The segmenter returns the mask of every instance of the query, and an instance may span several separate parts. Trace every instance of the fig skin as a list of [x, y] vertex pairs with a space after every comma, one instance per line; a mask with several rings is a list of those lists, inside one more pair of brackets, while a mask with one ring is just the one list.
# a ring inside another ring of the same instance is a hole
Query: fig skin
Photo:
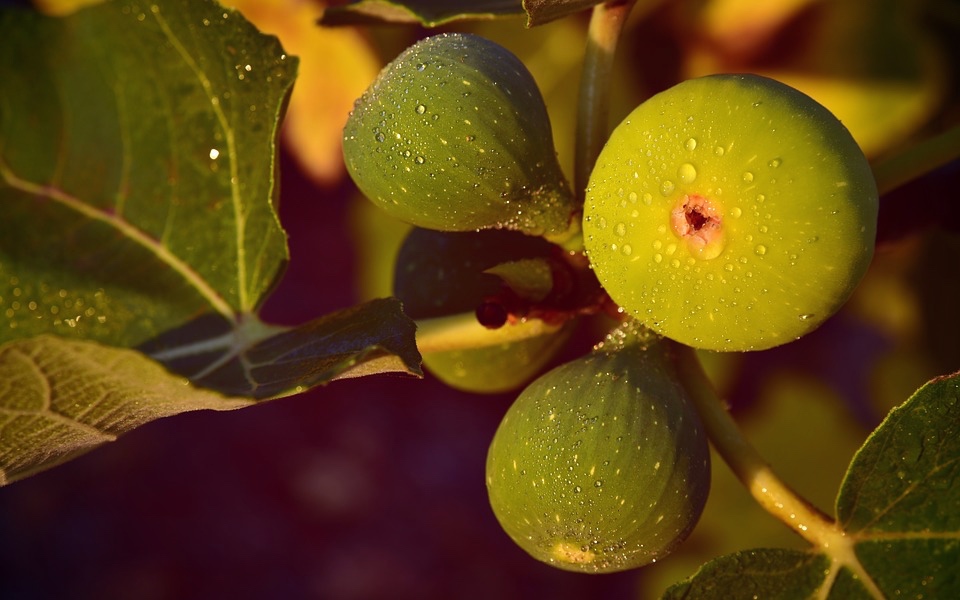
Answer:
[[713, 75], [683, 82], [641, 103], [615, 130], [600, 155], [588, 185], [584, 215], [584, 243], [598, 278], [615, 302], [658, 333], [693, 347], [723, 351], [761, 350], [792, 341], [818, 327], [847, 301], [871, 263], [876, 233], [878, 194], [869, 164], [849, 132], [828, 110], [801, 92], [768, 78], [752, 75]]
[[343, 149], [347, 170], [364, 195], [394, 217], [420, 227], [445, 231], [466, 231], [490, 228], [507, 229], [563, 240], [580, 226], [571, 220], [575, 212], [574, 199], [558, 163], [546, 108], [533, 78], [521, 61], [504, 47], [476, 35], [451, 33], [433, 36], [415, 43], [390, 63], [355, 104], [344, 130]]
[[702, 513], [710, 485], [710, 457], [704, 428], [676, 374], [666, 350], [667, 342], [655, 342], [648, 348], [641, 337], [631, 333], [619, 343], [609, 342], [602, 348], [551, 370], [530, 384], [509, 408], [494, 437], [487, 458], [487, 488], [492, 509], [505, 531], [517, 544], [535, 558], [562, 569], [590, 573], [612, 572], [641, 567], [666, 555], [687, 537]]

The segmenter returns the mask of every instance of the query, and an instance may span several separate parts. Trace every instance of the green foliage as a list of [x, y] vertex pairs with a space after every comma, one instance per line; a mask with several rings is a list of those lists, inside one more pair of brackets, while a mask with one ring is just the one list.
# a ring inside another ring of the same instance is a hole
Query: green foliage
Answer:
[[[393, 299], [370, 303], [293, 328], [264, 325], [256, 315], [287, 262], [286, 238], [277, 218], [276, 139], [284, 105], [296, 73], [297, 58], [286, 56], [276, 39], [260, 33], [239, 14], [212, 3], [170, 0], [145, 7], [121, 1], [94, 7], [62, 19], [47, 18], [30, 11], [9, 9], [0, 12], [0, 158], [0, 198], [5, 214], [0, 226], [0, 370], [17, 373], [33, 364], [56, 365], [56, 356], [95, 341], [115, 348], [102, 350], [113, 370], [104, 374], [95, 361], [70, 359], [72, 384], [47, 385], [47, 371], [40, 370], [30, 385], [35, 394], [21, 397], [16, 377], [0, 398], [3, 437], [2, 468], [5, 481], [47, 468], [152, 419], [198, 408], [236, 407], [258, 399], [291, 394], [336, 378], [382, 372], [421, 373], [412, 324]], [[210, 392], [181, 386], [179, 377], [140, 376], [160, 366], [126, 348], [136, 347]], [[93, 419], [107, 407], [86, 381], [106, 390], [123, 390], [106, 423], [78, 419], [74, 413]]]

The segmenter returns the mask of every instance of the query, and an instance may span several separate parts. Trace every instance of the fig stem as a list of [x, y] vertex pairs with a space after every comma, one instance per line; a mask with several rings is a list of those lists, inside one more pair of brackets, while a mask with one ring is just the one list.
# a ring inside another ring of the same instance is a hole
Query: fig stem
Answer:
[[480, 324], [474, 313], [463, 313], [449, 316], [417, 320], [416, 340], [418, 348], [422, 354], [479, 348], [517, 341], [551, 333], [558, 331], [563, 326], [549, 324], [539, 319], [531, 319], [515, 324], [508, 324], [496, 329], [490, 329]]
[[878, 162], [872, 167], [879, 194], [881, 196], [954, 160], [960, 158], [960, 125], [922, 141]]
[[594, 6], [588, 28], [588, 35], [579, 90], [578, 109], [574, 163], [574, 178], [575, 192], [578, 204], [582, 205], [586, 186], [595, 162], [608, 136], [609, 122], [609, 103], [613, 65], [616, 49], [626, 20], [636, 0], [613, 0]]
[[665, 339], [667, 351], [703, 422], [713, 446], [729, 467], [763, 509], [784, 523], [830, 558], [832, 563], [827, 578], [834, 577], [841, 567], [850, 569], [875, 599], [885, 597], [859, 562], [854, 551], [854, 538], [847, 535], [839, 525], [783, 482], [744, 435], [710, 382], [695, 351], [690, 347]]

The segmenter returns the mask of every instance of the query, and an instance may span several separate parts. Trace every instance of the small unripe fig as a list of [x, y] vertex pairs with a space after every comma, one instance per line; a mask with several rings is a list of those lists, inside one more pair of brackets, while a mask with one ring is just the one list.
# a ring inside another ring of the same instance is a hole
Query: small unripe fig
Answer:
[[615, 129], [600, 155], [588, 185], [584, 215], [585, 246], [598, 278], [614, 301], [656, 332], [693, 347], [726, 351], [765, 349], [794, 340], [820, 325], [848, 299], [872, 260], [879, 198], [870, 166], [849, 132], [828, 110], [803, 93], [769, 78], [751, 75], [714, 75], [683, 82], [643, 102]]
[[347, 169], [362, 192], [373, 202], [397, 218], [420, 227], [449, 231], [463, 231], [490, 228], [514, 229], [533, 235], [560, 236], [569, 230], [574, 209], [573, 197], [560, 169], [554, 148], [549, 117], [534, 79], [517, 57], [500, 45], [473, 34], [440, 34], [417, 42], [391, 62], [356, 103], [344, 130], [343, 148]]
[[703, 510], [710, 484], [710, 460], [704, 429], [660, 341], [648, 348], [640, 337], [630, 332], [620, 343], [609, 342], [592, 353], [551, 370], [527, 386], [507, 412], [494, 437], [487, 458], [487, 488], [494, 513], [509, 536], [533, 557], [562, 569], [594, 573], [618, 571], [643, 566], [669, 553], [690, 533]]
[[446, 232], [414, 227], [404, 239], [398, 252], [394, 268], [393, 295], [403, 303], [404, 312], [413, 319], [420, 319], [474, 312], [486, 297], [497, 294], [503, 286], [502, 278], [487, 271], [501, 264], [522, 259], [550, 257], [556, 247], [545, 239], [505, 230], [487, 230], [471, 232]]
[[466, 392], [490, 394], [515, 390], [527, 383], [544, 370], [546, 365], [551, 361], [569, 338], [570, 328], [565, 328], [558, 331], [520, 340], [475, 348], [423, 354], [423, 363], [427, 370], [450, 387]]

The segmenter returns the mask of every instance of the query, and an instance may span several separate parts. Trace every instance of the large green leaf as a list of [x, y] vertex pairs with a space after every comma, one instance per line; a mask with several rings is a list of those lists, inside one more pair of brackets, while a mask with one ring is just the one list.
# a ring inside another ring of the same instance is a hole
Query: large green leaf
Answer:
[[0, 341], [48, 333], [88, 338], [119, 345], [134, 345], [207, 310], [228, 317], [257, 308], [273, 285], [287, 259], [286, 241], [274, 210], [277, 196], [274, 159], [278, 122], [296, 72], [296, 58], [286, 56], [275, 38], [262, 35], [239, 14], [209, 1], [167, 0], [149, 3], [119, 1], [91, 7], [59, 20], [23, 10], [0, 11], [0, 162], [0, 301], [7, 326], [0, 328]]
[[692, 578], [669, 589], [663, 598], [837, 598], [960, 598], [960, 373], [933, 380], [916, 392], [907, 402], [892, 411], [867, 440], [852, 461], [837, 499], [837, 524], [843, 534], [833, 545], [804, 552], [768, 549], [750, 551], [722, 557], [704, 566]]
[[[210, 1], [162, 0], [147, 5], [125, 0], [103, 4], [58, 20], [22, 10], [0, 10], [0, 210], [0, 485], [53, 466], [150, 420], [200, 408], [233, 408], [293, 393], [336, 379], [385, 372], [421, 375], [414, 325], [395, 300], [374, 301], [291, 328], [262, 324], [256, 313], [287, 262], [286, 237], [277, 219], [276, 137], [297, 64], [272, 37], [262, 35], [239, 14]], [[140, 345], [138, 351], [115, 348]]]
[[157, 364], [135, 351], [108, 347], [97, 343], [71, 340], [45, 335], [30, 339], [13, 341], [0, 346], [0, 485], [12, 482], [63, 462], [95, 448], [138, 426], [154, 419], [199, 409], [228, 410], [252, 404], [253, 400], [226, 396], [192, 387], [184, 378], [171, 375]]

